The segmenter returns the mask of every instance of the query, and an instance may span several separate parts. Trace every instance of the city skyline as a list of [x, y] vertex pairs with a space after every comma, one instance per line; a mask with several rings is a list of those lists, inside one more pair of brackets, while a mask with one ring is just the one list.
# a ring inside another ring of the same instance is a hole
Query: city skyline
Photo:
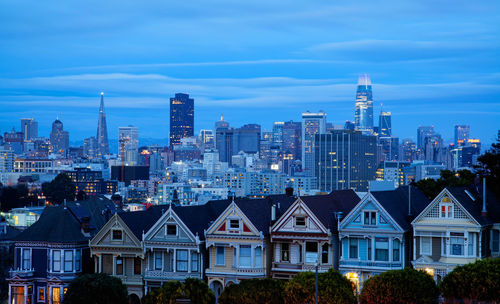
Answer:
[[[222, 112], [234, 126], [257, 123], [270, 130], [273, 121], [299, 121], [302, 112], [324, 110], [332, 122], [340, 124], [347, 120], [353, 121], [356, 80], [359, 74], [368, 73], [373, 81], [374, 114], [379, 113], [381, 102], [392, 115], [393, 134], [401, 138], [414, 138], [418, 125], [433, 125], [448, 143], [453, 139], [453, 125], [469, 124], [472, 132], [488, 147], [496, 135], [490, 130], [499, 128], [500, 107], [497, 97], [500, 92], [498, 68], [500, 59], [498, 44], [499, 31], [494, 20], [500, 4], [483, 1], [459, 3], [451, 7], [445, 3], [415, 1], [390, 3], [391, 11], [373, 3], [299, 4], [283, 6], [278, 3], [257, 2], [250, 4], [223, 2], [210, 8], [207, 3], [188, 4], [155, 2], [147, 7], [131, 4], [123, 8], [113, 0], [96, 6], [29, 3], [31, 14], [24, 14], [20, 3], [0, 3], [3, 48], [0, 63], [0, 105], [3, 110], [0, 120], [0, 131], [5, 132], [18, 125], [17, 118], [33, 117], [39, 122], [40, 134], [48, 134], [57, 112], [74, 139], [82, 140], [94, 134], [98, 91], [105, 91], [109, 133], [114, 135], [118, 127], [134, 123], [141, 131], [141, 136], [168, 138], [168, 98], [177, 92], [184, 92], [196, 99], [196, 130], [211, 128]], [[149, 17], [138, 20], [129, 17], [130, 10]]]

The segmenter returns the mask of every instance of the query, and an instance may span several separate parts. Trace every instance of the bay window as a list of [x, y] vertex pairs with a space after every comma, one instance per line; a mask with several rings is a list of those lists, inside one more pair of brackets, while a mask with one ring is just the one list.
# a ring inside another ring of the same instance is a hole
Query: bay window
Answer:
[[430, 237], [420, 237], [420, 253], [423, 255], [432, 255], [432, 238]]
[[393, 242], [393, 261], [400, 261], [400, 240], [396, 239], [394, 239]]
[[349, 238], [349, 258], [352, 259], [357, 259], [358, 257], [358, 239], [356, 238]]
[[378, 237], [376, 238], [375, 239], [375, 260], [378, 261], [388, 261], [389, 259], [389, 243], [388, 238], [384, 237]]
[[465, 242], [464, 237], [464, 233], [460, 233], [452, 232], [450, 234], [450, 254], [452, 255], [459, 256], [463, 256], [464, 254], [464, 248]]
[[224, 266], [225, 264], [225, 247], [219, 246], [217, 246], [216, 249], [216, 265], [220, 266]]
[[240, 246], [239, 259], [239, 266], [242, 267], [251, 267], [251, 246], [249, 245], [242, 245]]
[[176, 271], [183, 272], [187, 272], [188, 270], [188, 250], [176, 250]]
[[22, 269], [25, 270], [30, 270], [31, 266], [30, 255], [30, 249], [24, 248], [22, 250]]
[[56, 250], [52, 251], [52, 271], [55, 272], [60, 272], [61, 270], [61, 251], [59, 250]]
[[65, 250], [64, 253], [64, 272], [69, 272], [73, 271], [73, 251], [71, 250]]
[[262, 248], [260, 247], [256, 247], [254, 253], [254, 267], [259, 268], [263, 267], [262, 266]]
[[305, 258], [305, 262], [311, 264], [318, 262], [318, 243], [316, 242], [306, 242], [306, 249]]
[[154, 254], [154, 266], [155, 270], [162, 270], [163, 266], [163, 252], [161, 251], [155, 251]]
[[194, 272], [198, 272], [199, 270], [199, 254], [196, 252], [192, 252], [191, 255], [191, 271]]

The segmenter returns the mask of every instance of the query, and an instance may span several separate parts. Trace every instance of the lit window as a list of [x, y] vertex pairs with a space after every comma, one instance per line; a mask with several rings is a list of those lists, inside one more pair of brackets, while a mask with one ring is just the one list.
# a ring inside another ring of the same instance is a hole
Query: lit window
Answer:
[[281, 261], [284, 262], [289, 262], [289, 244], [287, 243], [282, 243], [281, 246]]
[[453, 205], [448, 203], [443, 203], [439, 205], [441, 210], [440, 215], [441, 218], [453, 218]]

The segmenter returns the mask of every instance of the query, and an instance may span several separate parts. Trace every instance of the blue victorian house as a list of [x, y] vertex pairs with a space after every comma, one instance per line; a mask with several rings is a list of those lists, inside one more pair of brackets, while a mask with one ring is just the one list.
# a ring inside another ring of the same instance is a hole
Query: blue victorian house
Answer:
[[428, 205], [429, 201], [422, 192], [415, 188], [406, 186], [390, 191], [368, 192], [357, 205], [340, 223], [339, 235], [342, 248], [341, 253], [339, 270], [354, 283], [359, 291], [366, 280], [372, 276], [388, 270], [401, 269], [410, 265], [412, 240], [411, 231], [411, 220], [416, 216]]
[[87, 201], [71, 202], [65, 205], [46, 207], [38, 221], [14, 238], [14, 265], [9, 278], [9, 303], [15, 304], [34, 303], [48, 303], [57, 304], [61, 303], [70, 281], [82, 273], [91, 272], [93, 267], [90, 262], [89, 245], [89, 240], [105, 223], [115, 209], [112, 202], [101, 197], [97, 197]]

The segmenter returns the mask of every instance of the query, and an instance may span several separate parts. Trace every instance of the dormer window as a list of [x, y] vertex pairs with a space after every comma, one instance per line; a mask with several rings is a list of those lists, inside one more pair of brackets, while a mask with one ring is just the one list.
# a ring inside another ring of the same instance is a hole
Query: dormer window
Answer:
[[441, 203], [440, 206], [440, 217], [443, 218], [453, 218], [453, 204], [449, 203]]
[[112, 230], [112, 240], [122, 240], [123, 238], [122, 231], [120, 230]]
[[177, 226], [175, 225], [167, 225], [167, 235], [170, 236], [176, 236], [177, 234]]
[[229, 224], [230, 229], [236, 230], [234, 229], [240, 229], [240, 224], [238, 219], [231, 219], [230, 222], [230, 226]]
[[300, 217], [295, 217], [295, 226], [298, 227], [305, 227], [306, 225], [306, 218], [302, 216], [298, 216]]
[[364, 225], [376, 225], [376, 213], [378, 212], [372, 211], [365, 211], [364, 214]]

